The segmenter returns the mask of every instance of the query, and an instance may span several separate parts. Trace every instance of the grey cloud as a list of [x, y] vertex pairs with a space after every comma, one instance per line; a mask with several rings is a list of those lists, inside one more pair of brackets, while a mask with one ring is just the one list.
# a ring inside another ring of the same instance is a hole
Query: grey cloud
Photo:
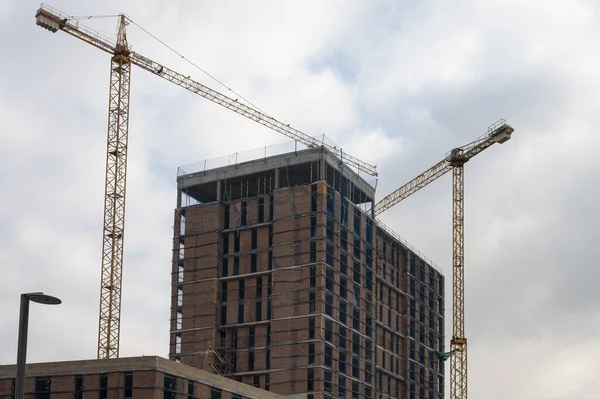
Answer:
[[[167, 6], [157, 2], [98, 3], [62, 0], [56, 7], [77, 14], [105, 14], [122, 10], [276, 116], [309, 132], [333, 134], [341, 145], [360, 147], [359, 132], [380, 128], [389, 139], [402, 138], [399, 153], [381, 160], [378, 193], [380, 198], [438, 161], [449, 149], [474, 139], [499, 117], [505, 117], [516, 129], [513, 140], [488, 150], [466, 165], [467, 334], [470, 345], [470, 395], [495, 398], [595, 398], [596, 377], [563, 369], [598, 369], [600, 362], [586, 352], [599, 350], [600, 309], [597, 238], [598, 169], [595, 106], [600, 82], [595, 74], [598, 29], [585, 14], [595, 2], [575, 2], [561, 12], [558, 2], [533, 2], [527, 7], [516, 2], [454, 3], [359, 2], [355, 9], [340, 9], [337, 3], [270, 7], [249, 9], [237, 4]], [[35, 26], [33, 16], [36, 6], [10, 2], [10, 17], [0, 17], [0, 44], [12, 56], [2, 63], [0, 81], [0, 155], [3, 160], [0, 177], [4, 195], [0, 212], [0, 262], [13, 270], [3, 281], [0, 334], [0, 363], [13, 363], [19, 292], [41, 289], [61, 296], [65, 303], [52, 311], [39, 309], [32, 316], [30, 361], [95, 357], [98, 286], [108, 63], [108, 56], [59, 32], [53, 35]], [[167, 354], [172, 211], [175, 204], [175, 172], [178, 165], [282, 141], [280, 137], [138, 70], [133, 70], [131, 141], [122, 334], [122, 355]], [[444, 268], [447, 278], [447, 337], [451, 336], [450, 202], [451, 180], [446, 176], [383, 215], [383, 220]], [[130, 40], [137, 50], [191, 74], [196, 73], [133, 28]], [[462, 40], [468, 44], [452, 57], [433, 53]], [[306, 92], [324, 88], [319, 78], [330, 72], [327, 96]], [[115, 31], [111, 21], [97, 25], [108, 34]], [[314, 15], [315, 28], [308, 33], [306, 19]], [[560, 376], [565, 375], [581, 386], [571, 387]], [[448, 76], [446, 68], [466, 68]], [[275, 16], [285, 23], [265, 24]]]

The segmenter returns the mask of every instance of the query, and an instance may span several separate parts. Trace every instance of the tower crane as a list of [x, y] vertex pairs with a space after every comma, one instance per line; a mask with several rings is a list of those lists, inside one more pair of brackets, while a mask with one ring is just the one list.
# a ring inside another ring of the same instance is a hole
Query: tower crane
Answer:
[[453, 170], [452, 215], [452, 247], [453, 331], [450, 352], [443, 355], [444, 360], [449, 356], [451, 361], [450, 370], [450, 399], [467, 399], [467, 340], [465, 335], [464, 314], [464, 166], [470, 159], [496, 143], [502, 144], [509, 140], [514, 130], [505, 120], [501, 119], [489, 127], [486, 133], [472, 142], [454, 149], [447, 153], [444, 159], [375, 204], [372, 212], [376, 216], [398, 203], [448, 172]]
[[106, 165], [102, 257], [98, 342], [97, 355], [98, 359], [119, 358], [119, 352], [124, 229], [129, 116], [130, 82], [131, 65], [137, 66], [187, 90], [295, 140], [310, 148], [325, 147], [341, 160], [358, 171], [377, 176], [376, 167], [360, 160], [294, 128], [277, 120], [253, 107], [248, 106], [185, 76], [134, 51], [129, 46], [126, 35], [126, 27], [131, 20], [122, 13], [119, 17], [116, 41], [78, 23], [77, 18], [71, 17], [49, 6], [43, 4], [36, 12], [36, 24], [54, 33], [61, 30], [111, 55], [108, 129]]

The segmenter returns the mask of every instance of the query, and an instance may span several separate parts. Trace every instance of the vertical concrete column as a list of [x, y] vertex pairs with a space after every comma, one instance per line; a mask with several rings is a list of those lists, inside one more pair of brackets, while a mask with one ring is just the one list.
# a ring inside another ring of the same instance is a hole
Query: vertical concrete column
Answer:
[[274, 186], [275, 189], [279, 189], [279, 185], [280, 169], [278, 168], [276, 168], [274, 172], [275, 172], [274, 179], [275, 179]]
[[182, 192], [180, 188], [178, 188], [177, 193], [177, 208], [181, 208], [181, 196]]
[[216, 198], [219, 203], [221, 200], [222, 185], [222, 181], [220, 179], [218, 180], [217, 181], [216, 194]]

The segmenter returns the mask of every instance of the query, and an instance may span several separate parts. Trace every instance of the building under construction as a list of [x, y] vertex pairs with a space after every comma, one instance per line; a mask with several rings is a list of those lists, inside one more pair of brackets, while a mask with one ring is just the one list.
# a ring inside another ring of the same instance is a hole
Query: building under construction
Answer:
[[173, 252], [170, 359], [283, 395], [303, 394], [315, 399], [334, 397], [444, 398], [444, 366], [441, 354], [444, 350], [444, 276], [431, 263], [372, 217], [375, 187], [349, 168], [324, 147], [295, 151], [209, 169], [181, 171], [178, 175], [178, 198], [175, 220]]

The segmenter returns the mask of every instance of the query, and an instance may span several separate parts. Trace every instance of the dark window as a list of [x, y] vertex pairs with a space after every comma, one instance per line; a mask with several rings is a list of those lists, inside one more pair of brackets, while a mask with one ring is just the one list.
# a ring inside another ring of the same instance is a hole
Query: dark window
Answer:
[[347, 251], [348, 249], [348, 230], [344, 229], [341, 229], [340, 232], [340, 247], [342, 250], [343, 251]]
[[[49, 377], [35, 377], [35, 399], [50, 399], [50, 393], [52, 386], [52, 379]], [[106, 385], [104, 388], [104, 396], [106, 399]], [[100, 381], [102, 382], [102, 377], [100, 377]], [[102, 397], [102, 393], [100, 393], [100, 397]], [[102, 387], [99, 388], [102, 389]], [[108, 381], [108, 376], [107, 379]]]
[[360, 240], [359, 239], [355, 237], [354, 242], [354, 258], [355, 256], [356, 260], [360, 260], [361, 254], [360, 244]]
[[329, 342], [332, 342], [333, 323], [332, 322], [330, 319], [326, 319], [325, 322], [325, 340]]
[[325, 297], [325, 313], [328, 315], [333, 316], [333, 298], [331, 294], [327, 293]]
[[316, 295], [314, 291], [309, 293], [309, 312], [312, 313], [316, 312]]
[[223, 277], [227, 277], [228, 275], [228, 259], [227, 257], [223, 257], [222, 262], [222, 275]]
[[254, 350], [250, 350], [248, 355], [248, 370], [250, 371], [254, 371]]
[[244, 226], [246, 225], [247, 221], [247, 203], [244, 199], [241, 203], [241, 225]]
[[245, 296], [245, 280], [243, 279], [239, 279], [238, 282], [238, 296], [240, 300], [243, 300]]
[[334, 198], [333, 191], [330, 186], [329, 188], [328, 186], [327, 205], [327, 213], [329, 217], [333, 218], [334, 214]]
[[254, 347], [255, 343], [255, 328], [256, 327], [253, 326], [249, 327], [249, 346], [250, 348]]
[[348, 202], [347, 198], [343, 197], [341, 199], [341, 223], [345, 226], [349, 225], [348, 224]]
[[358, 333], [353, 333], [353, 354], [359, 355], [360, 353], [360, 338]]
[[366, 386], [365, 387], [365, 399], [371, 399], [372, 397], [372, 391], [370, 387]]
[[307, 381], [307, 389], [309, 392], [314, 391], [314, 370], [313, 368], [309, 368], [307, 371], [308, 376]]
[[372, 359], [372, 342], [371, 340], [367, 338], [365, 341], [365, 358], [369, 360]]
[[358, 382], [354, 381], [352, 383], [352, 398], [354, 399], [358, 399], [359, 397], [360, 392], [359, 391], [359, 386]]
[[311, 241], [310, 244], [310, 261], [312, 262], [316, 262], [317, 255], [315, 254], [317, 253], [316, 248], [316, 241]]
[[316, 212], [317, 210], [317, 184], [316, 186], [315, 184], [311, 186], [311, 210], [312, 212]]
[[346, 393], [346, 389], [345, 384], [346, 386], [346, 381], [345, 377], [340, 375], [338, 378], [338, 396], [341, 397], [345, 397]]
[[360, 283], [361, 279], [360, 268], [361, 266], [359, 262], [358, 261], [354, 261], [353, 276], [353, 278], [354, 282], [359, 283]]
[[252, 254], [251, 255], [251, 273], [256, 273], [257, 271], [257, 255], [258, 254], [254, 253]]
[[367, 313], [372, 313], [372, 295], [371, 293], [367, 293], [366, 296], [366, 309]]
[[[359, 378], [359, 373], [360, 369], [359, 364], [360, 362], [359, 357], [353, 357], [352, 369], [352, 373], [353, 377], [358, 378]], [[353, 388], [354, 391], [358, 391], [356, 390]]]
[[370, 291], [374, 290], [373, 289], [373, 273], [371, 269], [367, 268], [366, 269], [366, 289]]
[[224, 219], [224, 229], [228, 229], [230, 226], [230, 206], [228, 203], [226, 206], [225, 204]]
[[264, 221], [264, 198], [259, 198], [258, 201], [258, 223], [263, 223]]
[[75, 375], [74, 387], [75, 385], [74, 399], [82, 399], [83, 387], [83, 376], [79, 375], [77, 375], [76, 377]]
[[328, 242], [327, 241], [326, 250], [326, 263], [331, 266], [334, 266], [334, 262], [333, 264], [334, 258], [334, 248], [332, 243]]
[[366, 234], [366, 239], [367, 243], [372, 244], [373, 242], [373, 234], [372, 223], [372, 219], [367, 217]]
[[233, 275], [238, 275], [239, 273], [239, 258], [238, 256], [234, 256], [233, 261]]
[[326, 229], [327, 231], [327, 239], [329, 242], [333, 242], [334, 236], [334, 224], [333, 220], [328, 218], [327, 221]]
[[[101, 374], [99, 377], [99, 398], [101, 399], [105, 399], [107, 398], [108, 388], [108, 375], [106, 374]], [[36, 392], [37, 390], [37, 378], [36, 380]], [[44, 399], [42, 398], [37, 398], [36, 396], [36, 399]]]
[[164, 374], [164, 379], [164, 386], [163, 384], [164, 390], [163, 395], [164, 399], [175, 399], [176, 397], [176, 392], [177, 386], [176, 381], [176, 377]]
[[223, 235], [223, 253], [226, 254], [229, 252], [229, 234], [225, 233]]
[[239, 252], [240, 250], [240, 235], [239, 231], [235, 233], [234, 234], [234, 252]]
[[253, 386], [259, 388], [260, 386], [260, 377], [259, 375], [255, 375], [253, 379]]
[[243, 323], [244, 319], [244, 303], [245, 302], [241, 301], [239, 302], [238, 303], [238, 323]]
[[347, 262], [348, 257], [346, 253], [341, 253], [340, 256], [340, 273], [344, 275], [347, 275], [347, 266], [348, 260]]
[[315, 216], [311, 216], [311, 236], [312, 238], [316, 238], [317, 224], [317, 217]]
[[333, 366], [332, 365], [332, 361], [333, 355], [332, 356], [333, 350], [332, 346], [328, 345], [325, 345], [325, 365], [329, 367]]
[[342, 373], [346, 373], [346, 353], [344, 352], [339, 352], [338, 356], [339, 370]]
[[309, 352], [309, 364], [314, 364], [315, 358], [315, 344], [311, 342], [311, 343], [308, 344]]
[[195, 388], [194, 381], [190, 381], [192, 380], [188, 381], [188, 399], [192, 399], [194, 397], [195, 393]]
[[221, 389], [215, 388], [211, 388], [211, 399], [221, 399]]
[[353, 311], [353, 328], [357, 330], [360, 330], [360, 311], [358, 308], [354, 308]]
[[272, 222], [274, 219], [274, 200], [273, 196], [270, 196], [269, 199], [269, 208], [270, 218]]
[[329, 370], [325, 370], [324, 375], [324, 391], [328, 392], [332, 392], [332, 372]]
[[258, 299], [262, 298], [262, 276], [260, 276], [256, 278], [256, 296]]
[[228, 306], [224, 305], [222, 306], [221, 307], [221, 324], [222, 326], [227, 324], [227, 307]]
[[[125, 399], [130, 398], [132, 398], [133, 384], [133, 372], [126, 372], [124, 375], [124, 395]], [[77, 393], [77, 389], [76, 387], [76, 391]], [[81, 379], [83, 379], [82, 376]]]
[[373, 336], [372, 335], [372, 319], [370, 316], [366, 316], [366, 321], [365, 334], [369, 337]]
[[346, 329], [344, 326], [340, 325], [339, 324], [338, 342], [338, 346], [341, 348], [346, 348]]
[[361, 217], [362, 213], [358, 207], [354, 207], [354, 233], [355, 235], [360, 237], [361, 231]]
[[258, 233], [257, 229], [252, 229], [251, 232], [251, 241], [252, 249], [257, 249], [258, 245]]
[[310, 317], [309, 320], [309, 339], [314, 339], [315, 337], [315, 319], [314, 317]]
[[273, 267], [273, 253], [274, 252], [270, 251], [268, 253], [268, 268], [270, 271]]
[[334, 288], [334, 275], [333, 268], [329, 266], [327, 266], [326, 271], [326, 289], [331, 292], [333, 292]]
[[314, 266], [310, 266], [310, 286], [311, 288], [315, 288], [316, 284], [316, 266], [312, 265]]
[[344, 299], [348, 298], [347, 297], [347, 281], [346, 277], [342, 276], [340, 278], [340, 297]]
[[353, 302], [355, 306], [360, 306], [360, 285], [356, 284], [354, 286], [354, 293]]
[[222, 281], [221, 286], [221, 299], [222, 303], [228, 302], [227, 301], [227, 289], [228, 291], [227, 285], [227, 281]]
[[339, 321], [344, 324], [346, 324], [347, 320], [346, 319], [346, 314], [347, 306], [345, 302], [341, 302], [339, 306]]

